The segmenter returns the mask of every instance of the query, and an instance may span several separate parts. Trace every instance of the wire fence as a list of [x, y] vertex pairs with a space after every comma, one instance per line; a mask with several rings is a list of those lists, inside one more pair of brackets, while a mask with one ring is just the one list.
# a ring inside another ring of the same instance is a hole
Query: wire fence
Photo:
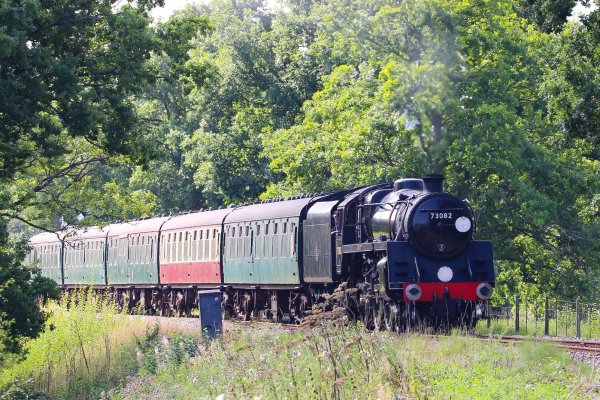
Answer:
[[505, 297], [494, 297], [486, 306], [486, 318], [478, 323], [477, 329], [478, 333], [487, 333], [507, 335], [513, 334], [518, 335], [566, 337], [592, 339], [600, 339], [600, 303], [585, 303], [578, 301], [568, 301], [551, 298], [529, 298], [516, 296], [511, 298]]

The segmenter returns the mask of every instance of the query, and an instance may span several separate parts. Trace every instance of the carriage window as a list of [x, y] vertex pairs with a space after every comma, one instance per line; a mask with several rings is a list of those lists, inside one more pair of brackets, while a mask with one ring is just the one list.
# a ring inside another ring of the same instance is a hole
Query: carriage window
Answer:
[[257, 224], [256, 229], [256, 235], [259, 236], [260, 234], [261, 229], [261, 225], [259, 224]]
[[273, 235], [277, 235], [278, 227], [278, 223], [275, 223], [274, 226]]
[[247, 237], [249, 234], [249, 226], [246, 226], [245, 229], [245, 236]]
[[213, 229], [213, 238], [214, 240], [217, 236], [217, 229]]
[[269, 225], [268, 221], [265, 225], [265, 235], [268, 235], [269, 233]]
[[241, 238], [242, 234], [242, 227], [241, 224], [238, 228], [238, 236], [240, 236]]
[[182, 232], [179, 232], [179, 241], [183, 240], [182, 239]]
[[285, 222], [282, 224], [283, 232], [281, 233], [286, 234], [287, 232], [287, 222]]

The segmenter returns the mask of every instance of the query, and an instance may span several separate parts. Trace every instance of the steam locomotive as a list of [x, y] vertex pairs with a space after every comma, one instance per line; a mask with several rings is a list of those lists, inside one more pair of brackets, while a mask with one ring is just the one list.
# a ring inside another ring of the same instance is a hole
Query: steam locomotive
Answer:
[[137, 220], [109, 225], [103, 228], [72, 229], [56, 233], [42, 233], [30, 238], [31, 252], [28, 260], [41, 268], [42, 274], [53, 279], [67, 292], [86, 285], [110, 294], [124, 307], [139, 307], [149, 312], [163, 315], [175, 312], [189, 314], [196, 302], [198, 290], [219, 288], [224, 293], [224, 306], [227, 313], [236, 317], [296, 321], [301, 320], [313, 306], [336, 290], [351, 288], [355, 302], [351, 309], [355, 318], [362, 318], [369, 326], [397, 330], [420, 323], [471, 326], [483, 315], [485, 302], [492, 294], [495, 280], [491, 242], [473, 240], [475, 225], [474, 213], [467, 202], [443, 191], [443, 175], [429, 175], [419, 179], [400, 179], [391, 184], [380, 184], [330, 193], [259, 202], [225, 209], [190, 212], [172, 216]]

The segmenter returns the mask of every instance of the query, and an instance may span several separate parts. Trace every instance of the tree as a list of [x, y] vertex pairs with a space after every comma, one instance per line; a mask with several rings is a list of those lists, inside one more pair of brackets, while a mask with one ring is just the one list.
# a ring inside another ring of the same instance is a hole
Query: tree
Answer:
[[0, 127], [2, 171], [0, 178], [8, 179], [38, 153], [44, 156], [62, 153], [60, 139], [63, 131], [72, 136], [80, 136], [111, 153], [127, 153], [138, 159], [147, 158], [147, 153], [139, 149], [135, 140], [137, 129], [131, 94], [140, 91], [152, 77], [145, 63], [156, 45], [156, 40], [148, 24], [146, 2], [139, 2], [137, 8], [126, 5], [115, 11], [115, 1], [104, 0], [99, 2], [61, 2], [31, 1], [12, 3], [3, 2], [0, 11], [2, 53], [0, 51], [0, 86], [2, 93], [0, 101]]
[[407, 120], [403, 115], [386, 108], [386, 85], [374, 72], [375, 68], [367, 65], [357, 71], [352, 66], [340, 65], [325, 79], [323, 89], [316, 93], [312, 100], [305, 102], [303, 120], [291, 128], [278, 131], [266, 140], [266, 153], [271, 154], [271, 168], [284, 173], [285, 181], [270, 187], [267, 195], [293, 194], [297, 192], [318, 192], [358, 186], [373, 182], [392, 181], [400, 176], [417, 176], [426, 172], [426, 154], [414, 145], [414, 132], [407, 128]]
[[43, 328], [46, 315], [40, 308], [40, 304], [37, 300], [37, 296], [58, 297], [58, 290], [52, 282], [40, 276], [35, 267], [21, 265], [26, 253], [26, 247], [19, 243], [11, 242], [8, 237], [5, 220], [0, 220], [0, 280], [0, 367], [5, 362], [8, 354], [16, 354], [20, 352], [23, 338], [34, 338]]
[[[203, 189], [209, 205], [214, 206], [224, 203], [237, 203], [256, 199], [276, 177], [272, 175], [269, 165], [269, 157], [263, 153], [263, 142], [274, 130], [291, 126], [303, 103], [317, 89], [319, 72], [316, 57], [303, 51], [313, 38], [314, 28], [311, 17], [304, 12], [291, 12], [263, 7], [262, 2], [252, 0], [243, 2], [215, 1], [204, 9], [215, 29], [205, 38], [198, 39], [191, 61], [211, 67], [212, 73], [204, 86], [192, 89], [189, 96], [192, 106], [188, 118], [196, 124], [191, 138], [185, 146], [186, 164], [194, 170], [194, 183]], [[296, 10], [303, 10], [302, 6], [292, 6]]]
[[521, 0], [516, 7], [520, 15], [536, 24], [543, 32], [557, 32], [561, 31], [577, 2], [577, 0]]
[[38, 294], [53, 294], [47, 280], [41, 278], [35, 269], [22, 265], [26, 249], [23, 244], [10, 241], [7, 236], [7, 218], [15, 218], [36, 226], [47, 225], [34, 223], [23, 215], [29, 207], [40, 206], [36, 212], [41, 213], [48, 204], [68, 204], [87, 181], [91, 172], [118, 154], [124, 154], [132, 160], [143, 163], [152, 156], [147, 140], [136, 140], [145, 132], [143, 122], [135, 112], [134, 96], [155, 78], [147, 62], [158, 43], [147, 16], [148, 10], [158, 2], [145, 1], [119, 6], [116, 1], [104, 0], [100, 2], [27, 0], [0, 3], [0, 158], [0, 273], [0, 327], [5, 333], [4, 343], [7, 351], [18, 351], [21, 338], [35, 336], [43, 326], [44, 317], [35, 301]]
[[598, 106], [598, 88], [600, 84], [600, 73], [597, 67], [600, 62], [600, 13], [598, 8], [584, 19], [583, 23], [573, 22], [559, 35], [554, 43], [553, 56], [549, 59], [550, 67], [543, 88], [544, 93], [548, 98], [549, 116], [554, 124], [563, 132], [568, 140], [573, 141], [583, 139], [591, 144], [587, 156], [592, 159], [600, 160], [600, 134], [600, 110]]

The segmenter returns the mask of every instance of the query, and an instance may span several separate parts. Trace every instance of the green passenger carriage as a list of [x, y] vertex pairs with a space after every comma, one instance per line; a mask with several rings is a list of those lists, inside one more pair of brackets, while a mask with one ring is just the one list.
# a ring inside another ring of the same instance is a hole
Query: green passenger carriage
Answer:
[[108, 282], [110, 286], [120, 286], [135, 285], [139, 287], [155, 286], [159, 284], [159, 261], [157, 256], [159, 243], [159, 230], [169, 217], [160, 217], [117, 224], [108, 226], [107, 245], [108, 260], [107, 267]]
[[35, 265], [41, 270], [41, 275], [51, 279], [59, 285], [63, 286], [63, 276], [62, 253], [63, 255], [62, 237], [65, 234], [44, 232], [33, 236], [29, 242], [32, 248], [28, 256], [28, 263]]
[[85, 231], [77, 231], [73, 230], [69, 231], [64, 239], [63, 262], [64, 285], [69, 286], [92, 285], [102, 286], [106, 285], [105, 255], [106, 241], [106, 231], [96, 228], [90, 228]]
[[296, 286], [301, 283], [300, 275], [302, 260], [298, 255], [299, 241], [301, 237], [299, 233], [301, 218], [306, 214], [306, 210], [312, 199], [304, 198], [286, 202], [254, 204], [237, 208], [226, 217], [224, 223], [225, 251], [223, 255], [224, 285], [275, 285]]

